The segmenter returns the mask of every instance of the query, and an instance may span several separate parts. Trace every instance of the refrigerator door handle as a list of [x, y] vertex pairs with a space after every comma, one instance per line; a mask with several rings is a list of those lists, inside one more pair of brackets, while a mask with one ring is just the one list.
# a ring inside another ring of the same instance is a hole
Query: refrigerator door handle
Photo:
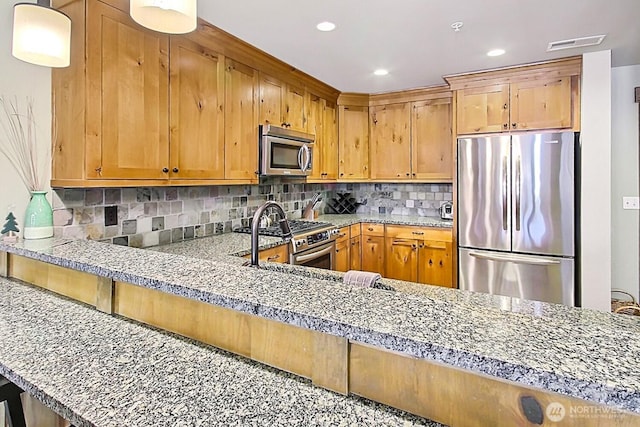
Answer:
[[508, 229], [508, 206], [507, 208], [508, 199], [507, 201], [508, 193], [507, 181], [508, 179], [507, 160], [507, 156], [504, 155], [502, 165], [502, 190], [503, 194], [502, 207], [503, 231]]
[[502, 262], [508, 262], [518, 264], [524, 264], [544, 266], [555, 265], [560, 264], [560, 260], [547, 258], [533, 257], [528, 257], [509, 254], [502, 255], [485, 253], [483, 252], [470, 252], [469, 255], [476, 258], [493, 261]]
[[516, 163], [515, 192], [516, 203], [515, 206], [515, 223], [516, 231], [520, 231], [521, 213], [521, 159], [519, 156]]

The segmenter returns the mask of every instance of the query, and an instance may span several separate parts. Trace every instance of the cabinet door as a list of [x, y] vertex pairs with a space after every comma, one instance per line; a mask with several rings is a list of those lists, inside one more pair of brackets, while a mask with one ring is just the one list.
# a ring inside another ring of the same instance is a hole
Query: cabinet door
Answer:
[[351, 265], [350, 262], [350, 255], [351, 247], [350, 240], [340, 242], [336, 243], [335, 256], [335, 270], [338, 271], [345, 272], [349, 270]]
[[571, 77], [563, 77], [550, 80], [538, 81], [530, 81], [511, 84], [511, 130], [525, 130], [555, 128], [570, 128], [572, 124], [572, 108]]
[[337, 113], [336, 104], [329, 101], [325, 101], [323, 107], [323, 127], [322, 150], [322, 179], [335, 180], [338, 176], [338, 138]]
[[384, 268], [384, 237], [378, 236], [371, 236], [363, 235], [361, 238], [361, 270], [378, 273], [385, 277]]
[[267, 75], [261, 73], [260, 78], [260, 98], [259, 121], [260, 124], [271, 124], [277, 126], [282, 126], [285, 124], [283, 118], [282, 101], [284, 86], [282, 82]]
[[314, 135], [315, 137], [314, 149], [312, 169], [311, 173], [308, 177], [308, 179], [322, 179], [322, 164], [324, 143], [323, 120], [323, 116], [324, 100], [318, 96], [310, 93], [307, 98], [308, 100], [308, 116], [306, 133], [307, 132]]
[[258, 157], [258, 72], [249, 67], [231, 60], [227, 58], [225, 93], [225, 179], [257, 181]]
[[87, 80], [92, 83], [87, 85], [86, 136], [87, 178], [157, 179], [168, 178], [168, 174], [162, 170], [169, 167], [169, 68], [168, 64], [169, 40], [167, 35], [147, 30], [135, 23], [128, 14], [100, 2], [91, 2], [87, 12], [87, 28], [92, 28], [87, 33]]
[[451, 116], [452, 111], [450, 98], [445, 98], [412, 103], [412, 178], [424, 180], [451, 180], [453, 176], [452, 156], [453, 144]]
[[286, 127], [290, 129], [302, 132], [307, 132], [307, 121], [305, 107], [305, 92], [304, 88], [294, 86], [289, 84], [284, 87], [283, 98], [283, 121]]
[[375, 179], [411, 179], [411, 151], [410, 128], [411, 112], [409, 103], [403, 103], [380, 106], [371, 108], [370, 143], [371, 156], [370, 178]]
[[288, 245], [284, 244], [272, 248], [261, 250], [259, 253], [259, 260], [264, 261], [279, 263], [289, 263], [288, 255], [289, 257]]
[[350, 270], [361, 270], [361, 236], [357, 236], [350, 239]]
[[419, 257], [418, 282], [433, 285], [448, 287], [452, 287], [452, 246], [451, 242], [434, 241], [426, 240], [419, 243]]
[[464, 89], [457, 91], [457, 132], [459, 135], [476, 133], [499, 132], [509, 130], [509, 84], [502, 84], [475, 88]]
[[417, 282], [418, 272], [418, 241], [409, 239], [387, 238], [386, 242], [385, 259], [385, 269], [386, 277], [394, 279]]
[[340, 106], [339, 113], [339, 179], [365, 179], [369, 177], [369, 126], [368, 107], [360, 107]]
[[215, 52], [190, 40], [184, 36], [172, 36], [171, 41], [171, 62], [170, 97], [171, 101], [170, 118], [171, 127], [169, 176], [173, 179], [224, 179], [224, 159], [224, 59]]

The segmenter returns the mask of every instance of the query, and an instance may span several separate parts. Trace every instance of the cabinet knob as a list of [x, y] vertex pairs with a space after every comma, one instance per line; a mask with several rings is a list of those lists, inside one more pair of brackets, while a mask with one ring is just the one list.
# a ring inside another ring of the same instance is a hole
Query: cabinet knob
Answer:
[[411, 174], [415, 177], [416, 175], [416, 173]]
[[517, 127], [517, 123], [512, 123], [512, 127], [515, 128]]
[[410, 173], [406, 173], [406, 176], [409, 177], [410, 175]]
[[508, 108], [508, 104], [506, 102], [503, 106], [503, 109], [507, 110], [506, 109]]
[[504, 123], [503, 126], [504, 129], [507, 129], [508, 128], [508, 124], [506, 123]]
[[178, 173], [179, 171], [180, 170], [176, 167], [172, 169], [173, 173]]
[[163, 174], [164, 173], [168, 173], [169, 171], [170, 170], [166, 167], [162, 169]]

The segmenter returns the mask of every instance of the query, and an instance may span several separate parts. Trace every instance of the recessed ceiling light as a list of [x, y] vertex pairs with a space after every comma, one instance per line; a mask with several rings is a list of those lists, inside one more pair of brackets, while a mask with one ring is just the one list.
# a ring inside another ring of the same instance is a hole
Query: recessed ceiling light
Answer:
[[388, 70], [384, 69], [378, 69], [374, 71], [374, 74], [377, 76], [384, 76], [389, 74]]
[[494, 49], [487, 52], [487, 56], [493, 57], [500, 56], [506, 53], [504, 49]]
[[463, 22], [459, 21], [458, 21], [451, 23], [451, 27], [455, 32], [459, 32], [460, 30], [463, 26], [464, 25]]
[[336, 25], [333, 23], [328, 21], [324, 21], [317, 24], [316, 28], [321, 31], [325, 32], [332, 31], [336, 28]]

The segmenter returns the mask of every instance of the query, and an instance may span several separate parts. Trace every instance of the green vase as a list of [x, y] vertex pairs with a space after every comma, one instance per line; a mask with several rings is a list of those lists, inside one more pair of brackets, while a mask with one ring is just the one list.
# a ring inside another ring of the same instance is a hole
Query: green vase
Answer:
[[23, 229], [23, 235], [24, 239], [39, 239], [53, 237], [53, 215], [52, 208], [46, 197], [47, 191], [31, 191], [31, 199], [26, 209], [25, 216], [25, 221]]

